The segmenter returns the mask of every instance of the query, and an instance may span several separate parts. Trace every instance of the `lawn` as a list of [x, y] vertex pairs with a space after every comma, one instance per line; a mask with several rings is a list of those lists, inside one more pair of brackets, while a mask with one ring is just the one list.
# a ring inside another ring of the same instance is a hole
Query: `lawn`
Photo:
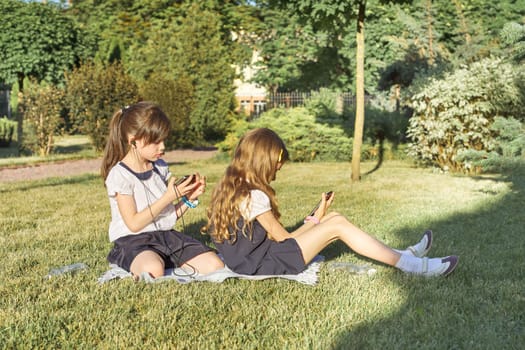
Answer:
[[18, 156], [18, 147], [15, 141], [10, 147], [5, 148], [0, 147], [0, 167], [12, 167], [59, 161], [90, 158], [95, 158], [100, 156], [91, 145], [91, 143], [88, 137], [83, 135], [69, 135], [56, 137], [53, 151], [51, 155], [45, 156], [31, 155], [33, 156]]
[[[391, 245], [402, 248], [418, 240], [425, 229], [431, 228], [436, 236], [430, 256], [460, 255], [460, 265], [449, 278], [424, 278], [405, 275], [399, 271], [356, 255], [337, 242], [322, 252], [326, 261], [345, 261], [373, 265], [379, 271], [372, 276], [333, 272], [322, 265], [317, 285], [310, 286], [282, 279], [258, 281], [231, 279], [222, 283], [198, 282], [183, 284], [168, 282], [154, 284], [136, 283], [128, 279], [98, 284], [97, 279], [109, 268], [105, 258], [110, 246], [108, 240], [109, 206], [101, 179], [93, 175], [1, 184], [0, 249], [3, 263], [0, 267], [0, 348], [151, 349], [519, 349], [525, 344], [524, 206], [525, 175], [468, 177], [442, 174], [401, 161], [388, 161], [358, 183], [350, 184], [350, 163], [287, 164], [279, 173], [275, 183], [284, 225], [291, 228], [301, 221], [323, 191], [333, 190], [337, 193], [333, 209], [346, 215], [356, 224]], [[197, 170], [208, 177], [210, 190], [227, 166], [222, 160], [172, 164], [172, 172], [179, 176]], [[204, 222], [206, 206], [209, 202], [209, 190], [203, 197], [200, 206], [188, 214], [178, 228], [208, 243], [210, 239], [197, 233]], [[89, 269], [80, 273], [44, 279], [51, 268], [77, 262], [88, 264]], [[376, 165], [365, 162], [363, 173]]]

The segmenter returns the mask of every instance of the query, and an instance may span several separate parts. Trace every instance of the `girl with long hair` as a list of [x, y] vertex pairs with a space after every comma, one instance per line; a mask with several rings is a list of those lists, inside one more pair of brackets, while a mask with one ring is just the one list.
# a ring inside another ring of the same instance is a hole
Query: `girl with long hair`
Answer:
[[312, 215], [305, 218], [304, 224], [292, 232], [288, 232], [279, 221], [280, 216], [275, 191], [269, 184], [275, 180], [277, 172], [289, 158], [288, 152], [282, 139], [272, 130], [265, 128], [259, 128], [247, 132], [240, 140], [234, 152], [233, 158], [224, 175], [214, 190], [208, 212], [208, 223], [205, 229], [209, 232], [226, 265], [237, 273], [256, 275], [296, 274], [302, 272], [317, 254], [329, 244], [340, 239], [354, 252], [385, 264], [396, 267], [407, 273], [428, 276], [447, 276], [457, 267], [458, 256], [449, 256], [442, 258], [425, 258], [432, 242], [432, 231], [427, 231], [418, 243], [403, 250], [394, 250], [355, 226], [342, 215], [336, 212], [326, 213], [334, 198], [334, 194], [328, 197], [323, 193], [319, 207]]

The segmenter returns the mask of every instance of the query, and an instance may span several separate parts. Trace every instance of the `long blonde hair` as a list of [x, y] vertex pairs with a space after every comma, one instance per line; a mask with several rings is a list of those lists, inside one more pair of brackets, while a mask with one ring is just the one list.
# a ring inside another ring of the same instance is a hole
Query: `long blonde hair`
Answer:
[[167, 138], [170, 130], [170, 121], [160, 107], [150, 102], [140, 102], [129, 106], [125, 107], [115, 112], [110, 122], [109, 133], [104, 152], [101, 169], [101, 175], [105, 181], [112, 167], [125, 157], [130, 147], [128, 138], [130, 134], [136, 139], [142, 139], [147, 144], [159, 142]]
[[250, 198], [250, 190], [259, 189], [268, 195], [273, 213], [278, 220], [280, 216], [274, 191], [270, 184], [275, 178], [278, 165], [289, 159], [288, 152], [281, 138], [272, 130], [265, 128], [259, 128], [247, 132], [240, 140], [234, 152], [233, 157], [224, 175], [213, 191], [210, 206], [207, 211], [208, 219], [208, 224], [205, 228], [216, 242], [221, 242], [227, 240], [236, 241], [236, 231], [241, 230], [245, 235], [246, 227], [250, 225], [244, 222], [243, 227], [238, 227], [238, 222], [241, 217], [239, 205], [246, 197]]

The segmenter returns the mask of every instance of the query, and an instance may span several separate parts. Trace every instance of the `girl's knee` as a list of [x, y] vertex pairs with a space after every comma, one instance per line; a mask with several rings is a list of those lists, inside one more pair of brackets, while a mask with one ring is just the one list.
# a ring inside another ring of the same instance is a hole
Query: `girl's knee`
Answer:
[[323, 217], [322, 221], [329, 221], [333, 223], [340, 223], [349, 222], [343, 215], [337, 212], [331, 212], [328, 214], [324, 216], [326, 217]]
[[141, 274], [145, 272], [149, 274], [155, 278], [160, 277], [164, 275], [165, 266], [163, 261], [159, 255], [150, 251], [146, 251], [139, 254], [133, 261], [130, 267], [130, 271], [136, 276], [140, 276]]
[[208, 274], [213, 272], [224, 268], [224, 264], [222, 260], [213, 252], [208, 252], [199, 255], [192, 259], [187, 262], [188, 265], [192, 265], [197, 271], [198, 273], [203, 274]]

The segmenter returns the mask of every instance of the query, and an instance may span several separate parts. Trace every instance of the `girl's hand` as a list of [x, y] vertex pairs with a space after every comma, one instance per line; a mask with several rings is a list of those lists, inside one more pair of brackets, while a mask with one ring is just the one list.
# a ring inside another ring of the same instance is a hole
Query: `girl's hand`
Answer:
[[198, 172], [193, 175], [195, 178], [195, 182], [191, 185], [193, 186], [189, 192], [187, 196], [187, 198], [191, 201], [197, 200], [199, 196], [205, 192], [206, 184], [206, 178], [205, 176], [201, 176]]
[[197, 179], [198, 174], [194, 174], [189, 176], [188, 178], [178, 184], [177, 183], [180, 179], [173, 178], [173, 177], [169, 180], [167, 188], [168, 192], [170, 192], [174, 195], [175, 199], [180, 198], [184, 196], [188, 197], [188, 196], [198, 185]]
[[319, 207], [316, 211], [314, 216], [318, 218], [319, 219], [323, 218], [325, 216], [328, 209], [331, 205], [333, 201], [335, 196], [335, 192], [333, 192], [328, 196], [327, 197], [327, 193], [322, 193], [322, 196], [321, 201]]
[[168, 186], [168, 191], [173, 190], [177, 198], [185, 196], [192, 201], [197, 199], [201, 194], [205, 192], [206, 182], [206, 178], [197, 173], [194, 174], [189, 176], [186, 180], [182, 181], [179, 185], [175, 185], [178, 179], [170, 179]]

